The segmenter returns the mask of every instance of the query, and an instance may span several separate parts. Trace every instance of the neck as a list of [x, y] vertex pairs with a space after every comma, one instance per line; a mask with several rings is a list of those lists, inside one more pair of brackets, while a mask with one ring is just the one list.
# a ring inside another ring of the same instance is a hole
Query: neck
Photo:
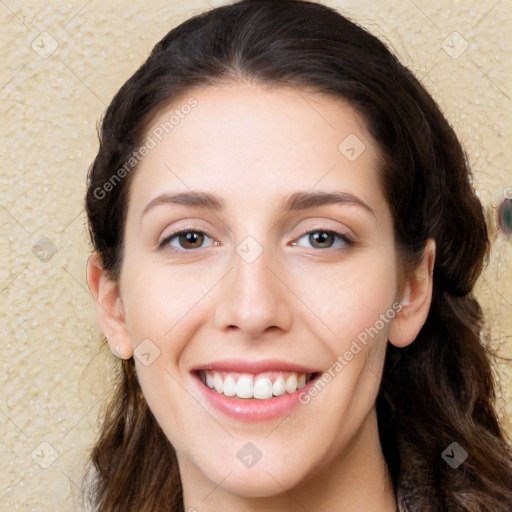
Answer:
[[302, 512], [312, 510], [319, 512], [336, 510], [338, 512], [351, 512], [355, 510], [363, 510], [367, 512], [396, 512], [396, 500], [391, 478], [382, 451], [379, 438], [376, 411], [373, 407], [350, 444], [339, 456], [320, 468], [294, 488], [287, 490], [283, 488], [283, 492], [269, 497], [241, 497], [225, 491], [220, 483], [210, 481], [196, 467], [195, 471], [187, 464], [180, 460], [185, 511], [198, 512], [212, 512], [220, 510], [224, 512]]

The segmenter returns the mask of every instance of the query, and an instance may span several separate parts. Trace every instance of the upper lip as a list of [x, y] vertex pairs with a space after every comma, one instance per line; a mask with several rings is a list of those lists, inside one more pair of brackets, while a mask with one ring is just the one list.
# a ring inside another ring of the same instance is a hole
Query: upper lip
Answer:
[[256, 374], [271, 371], [285, 371], [301, 373], [317, 373], [319, 370], [286, 361], [274, 359], [258, 360], [224, 359], [193, 367], [191, 371], [210, 370], [222, 372], [251, 373]]

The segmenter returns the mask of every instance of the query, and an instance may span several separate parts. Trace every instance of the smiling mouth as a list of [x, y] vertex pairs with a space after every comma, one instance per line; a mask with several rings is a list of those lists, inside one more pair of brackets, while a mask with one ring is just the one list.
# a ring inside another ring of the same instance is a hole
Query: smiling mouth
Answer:
[[197, 370], [196, 373], [199, 378], [206, 386], [224, 396], [245, 399], [254, 399], [267, 400], [288, 394], [292, 394], [303, 388], [306, 384], [318, 376], [318, 373], [307, 373], [283, 371], [270, 371], [257, 374], [246, 373], [228, 372], [209, 370]]

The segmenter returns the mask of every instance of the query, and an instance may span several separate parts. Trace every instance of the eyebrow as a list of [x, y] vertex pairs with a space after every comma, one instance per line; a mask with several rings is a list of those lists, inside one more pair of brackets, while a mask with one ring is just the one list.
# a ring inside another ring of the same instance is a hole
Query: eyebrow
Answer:
[[319, 191], [313, 192], [299, 192], [294, 193], [287, 197], [282, 198], [280, 203], [283, 211], [289, 211], [306, 209], [326, 205], [331, 205], [335, 204], [342, 205], [353, 205], [358, 206], [375, 216], [376, 215], [373, 209], [358, 197], [350, 193], [338, 191], [328, 192]]
[[[282, 210], [286, 212], [307, 209], [327, 205], [352, 205], [360, 207], [372, 214], [375, 217], [376, 215], [373, 209], [358, 197], [350, 193], [337, 191], [330, 192], [318, 191], [314, 192], [306, 191], [299, 191], [287, 196], [281, 197], [279, 203]], [[216, 195], [211, 193], [196, 191], [192, 191], [173, 194], [165, 193], [156, 197], [147, 204], [142, 214], [141, 218], [151, 209], [160, 205], [182, 205], [208, 209], [215, 211], [220, 211], [225, 208], [226, 203], [223, 199]]]

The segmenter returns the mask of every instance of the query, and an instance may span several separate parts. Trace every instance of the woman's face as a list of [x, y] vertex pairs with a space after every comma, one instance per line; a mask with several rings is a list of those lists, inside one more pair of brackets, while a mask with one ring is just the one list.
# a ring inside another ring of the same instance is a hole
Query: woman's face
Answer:
[[[397, 308], [397, 266], [391, 215], [377, 180], [377, 150], [358, 116], [346, 103], [288, 88], [274, 89], [236, 84], [192, 91], [195, 108], [182, 108], [189, 96], [159, 114], [148, 134], [156, 144], [144, 158], [133, 179], [126, 222], [125, 247], [119, 290], [129, 340], [135, 351], [136, 370], [148, 405], [177, 453], [183, 482], [192, 481], [207, 494], [220, 482], [223, 490], [243, 496], [270, 496], [320, 475], [321, 471], [357, 457], [361, 470], [378, 445], [374, 404], [378, 392], [389, 328]], [[168, 124], [176, 108], [181, 114]]]

